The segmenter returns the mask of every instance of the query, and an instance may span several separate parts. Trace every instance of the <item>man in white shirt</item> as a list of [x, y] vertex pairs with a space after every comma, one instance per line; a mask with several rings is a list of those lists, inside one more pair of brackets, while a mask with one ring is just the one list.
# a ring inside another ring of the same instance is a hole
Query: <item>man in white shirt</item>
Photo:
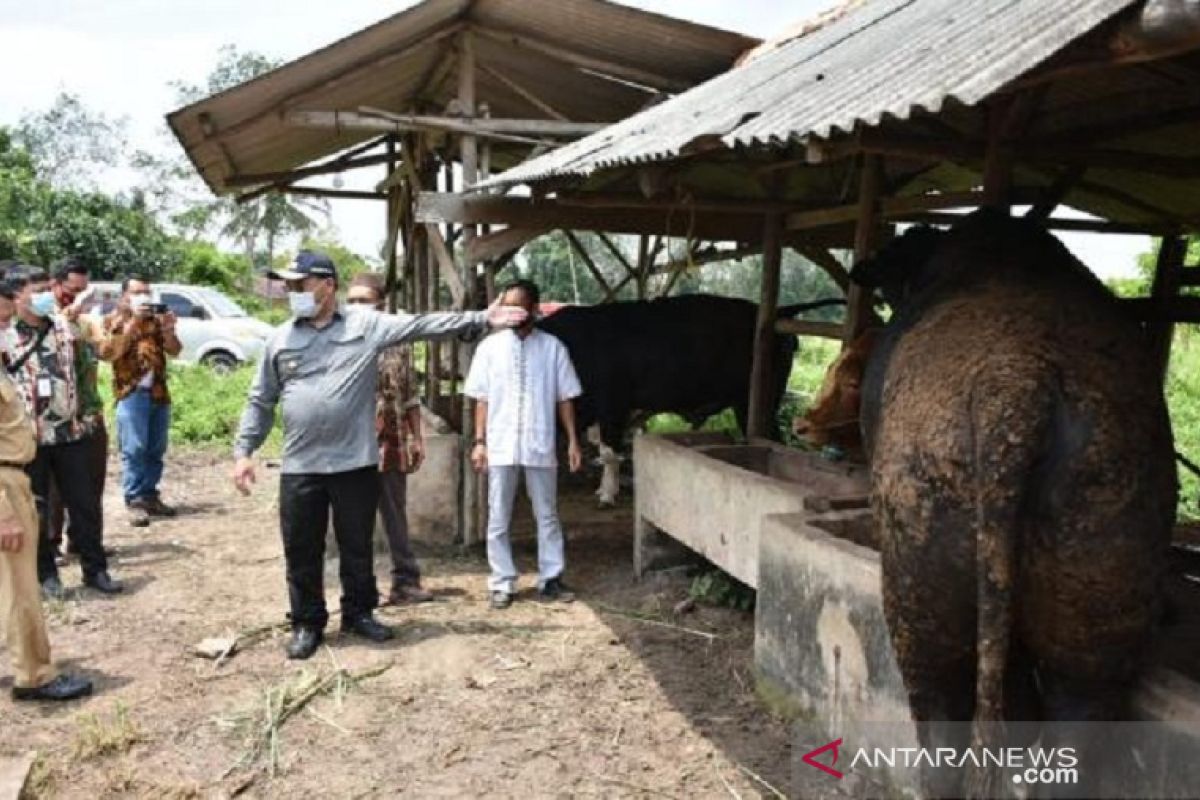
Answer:
[[518, 577], [512, 554], [509, 529], [519, 475], [524, 472], [526, 489], [532, 505], [538, 533], [538, 589], [541, 600], [568, 602], [574, 598], [561, 581], [565, 562], [563, 535], [556, 508], [556, 414], [568, 436], [569, 470], [577, 472], [583, 461], [576, 430], [573, 400], [583, 392], [566, 347], [555, 336], [534, 328], [534, 312], [540, 297], [537, 285], [521, 279], [506, 286], [501, 296], [501, 304], [523, 308], [530, 315], [521, 327], [496, 333], [478, 345], [464, 388], [464, 394], [476, 400], [475, 421], [476, 438], [471, 456], [476, 471], [488, 470], [489, 504], [487, 547], [491, 573], [488, 583], [492, 608], [501, 609], [510, 606]]

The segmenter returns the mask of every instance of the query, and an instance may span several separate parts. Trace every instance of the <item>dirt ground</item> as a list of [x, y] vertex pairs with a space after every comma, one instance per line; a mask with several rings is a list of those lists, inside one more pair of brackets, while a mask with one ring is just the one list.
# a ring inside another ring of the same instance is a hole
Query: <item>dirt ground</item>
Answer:
[[[235, 495], [223, 454], [175, 452], [171, 457], [163, 494], [181, 507], [181, 517], [140, 530], [127, 527], [116, 490], [117, 472], [110, 464], [106, 542], [117, 549], [112, 570], [129, 588], [114, 599], [78, 588], [79, 568], [73, 562], [61, 570], [72, 597], [50, 608], [52, 645], [58, 663], [96, 679], [97, 695], [65, 706], [12, 704], [6, 652], [0, 661], [0, 757], [39, 752], [31, 783], [34, 797], [517, 797], [799, 797], [793, 785], [787, 723], [770, 715], [753, 694], [751, 613], [703, 607], [679, 616], [672, 609], [688, 595], [689, 578], [675, 571], [635, 582], [631, 568], [631, 524], [628, 492], [617, 511], [597, 511], [586, 485], [566, 491], [561, 504], [568, 538], [568, 582], [581, 593], [575, 604], [543, 606], [526, 593], [506, 612], [487, 607], [482, 551], [421, 552], [427, 586], [439, 594], [437, 603], [381, 609], [379, 617], [397, 627], [398, 638], [383, 647], [340, 636], [333, 618], [325, 647], [308, 663], [286, 661], [284, 629], [266, 631], [219, 665], [189, 652], [202, 639], [283, 623], [286, 597], [276, 514], [277, 473], [266, 469], [252, 499]], [[534, 542], [527, 516], [516, 525], [519, 564], [528, 576], [534, 564]], [[330, 609], [338, 608], [337, 561], [330, 559], [326, 576]], [[387, 556], [380, 552], [375, 572], [381, 589], [387, 589]]]

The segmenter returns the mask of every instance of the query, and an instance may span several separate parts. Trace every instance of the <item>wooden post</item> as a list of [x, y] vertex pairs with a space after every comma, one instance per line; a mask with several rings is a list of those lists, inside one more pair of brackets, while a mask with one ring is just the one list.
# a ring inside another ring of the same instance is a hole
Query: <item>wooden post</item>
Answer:
[[[481, 488], [478, 476], [469, 459], [463, 458], [463, 501], [460, 505], [463, 544], [469, 546], [478, 541], [482, 514]], [[458, 97], [462, 113], [469, 118], [474, 118], [476, 110], [476, 63], [472, 30], [467, 29], [460, 36], [458, 75]], [[478, 181], [478, 143], [475, 135], [463, 134], [460, 141], [463, 190]], [[464, 258], [461, 265], [465, 310], [475, 308], [475, 265]], [[474, 435], [473, 408], [464, 396], [462, 402], [462, 429], [463, 452], [468, 453], [473, 445]], [[468, 224], [463, 227], [463, 252], [469, 248], [476, 233], [474, 225]], [[463, 344], [460, 348], [463, 363], [469, 363], [474, 348]]]
[[1012, 103], [996, 100], [988, 106], [987, 113], [988, 140], [985, 154], [983, 184], [983, 205], [1008, 212], [1011, 204], [1012, 183], [1014, 155], [1011, 145], [1007, 141], [1007, 134], [1010, 122], [1010, 114], [1015, 111]]
[[772, 360], [775, 338], [775, 318], [777, 313], [782, 254], [782, 214], [770, 213], [764, 219], [761, 295], [757, 314], [751, 375], [747, 430], [747, 438], [768, 437], [775, 428], [775, 422], [771, 419], [772, 377], [773, 367]]
[[1170, 317], [1172, 300], [1178, 295], [1187, 251], [1187, 238], [1183, 236], [1163, 236], [1161, 240], [1151, 292], [1159, 319], [1147, 324], [1152, 357], [1157, 367], [1161, 381], [1165, 384], [1168, 370], [1173, 336], [1174, 324]]
[[[882, 157], [876, 154], [867, 154], [863, 156], [859, 186], [858, 214], [854, 245], [854, 257], [855, 263], [870, 256], [874, 249], [877, 237], [880, 219], [880, 197], [883, 180], [883, 168]], [[843, 340], [843, 349], [849, 346], [861, 333], [866, 323], [872, 316], [872, 293], [852, 283], [847, 296], [847, 308]]]
[[[397, 242], [400, 230], [402, 196], [399, 187], [392, 186], [387, 189], [388, 196], [386, 212], [387, 228], [385, 241], [387, 248], [385, 255], [385, 289], [387, 296], [387, 308], [390, 313], [395, 313], [397, 306]], [[396, 149], [395, 142], [389, 139], [386, 145], [386, 151], [388, 158], [386, 176], [390, 176], [396, 171]]]

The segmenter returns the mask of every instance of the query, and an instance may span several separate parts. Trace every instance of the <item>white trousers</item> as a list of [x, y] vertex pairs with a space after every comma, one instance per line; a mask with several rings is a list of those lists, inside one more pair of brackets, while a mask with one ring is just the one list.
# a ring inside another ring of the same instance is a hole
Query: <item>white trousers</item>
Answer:
[[564, 539], [556, 508], [557, 472], [556, 468], [544, 468], [509, 466], [489, 467], [488, 502], [487, 551], [491, 571], [488, 582], [489, 591], [515, 592], [518, 573], [513, 558], [509, 531], [519, 477], [524, 472], [526, 492], [531, 502], [538, 536], [538, 585], [539, 590], [550, 580], [561, 576], [565, 565]]

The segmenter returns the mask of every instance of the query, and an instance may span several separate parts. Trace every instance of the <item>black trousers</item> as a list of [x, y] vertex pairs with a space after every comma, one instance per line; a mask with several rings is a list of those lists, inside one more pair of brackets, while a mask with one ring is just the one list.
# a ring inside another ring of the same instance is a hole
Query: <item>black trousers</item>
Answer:
[[79, 553], [84, 577], [90, 577], [108, 569], [103, 547], [103, 523], [101, 499], [94, 491], [93, 460], [93, 444], [85, 439], [74, 443], [54, 445], [39, 445], [34, 461], [27, 466], [39, 516], [38, 577], [40, 583], [58, 574], [55, 558], [55, 547], [50, 537], [50, 495], [52, 482], [57, 485], [59, 494], [71, 520], [71, 538]]
[[292, 626], [324, 628], [328, 620], [323, 583], [325, 543], [331, 509], [334, 529], [340, 557], [341, 605], [344, 622], [372, 612], [378, 606], [378, 595], [373, 568], [373, 531], [380, 489], [378, 468], [372, 467], [334, 474], [286, 474], [281, 477], [280, 514], [288, 584]]

